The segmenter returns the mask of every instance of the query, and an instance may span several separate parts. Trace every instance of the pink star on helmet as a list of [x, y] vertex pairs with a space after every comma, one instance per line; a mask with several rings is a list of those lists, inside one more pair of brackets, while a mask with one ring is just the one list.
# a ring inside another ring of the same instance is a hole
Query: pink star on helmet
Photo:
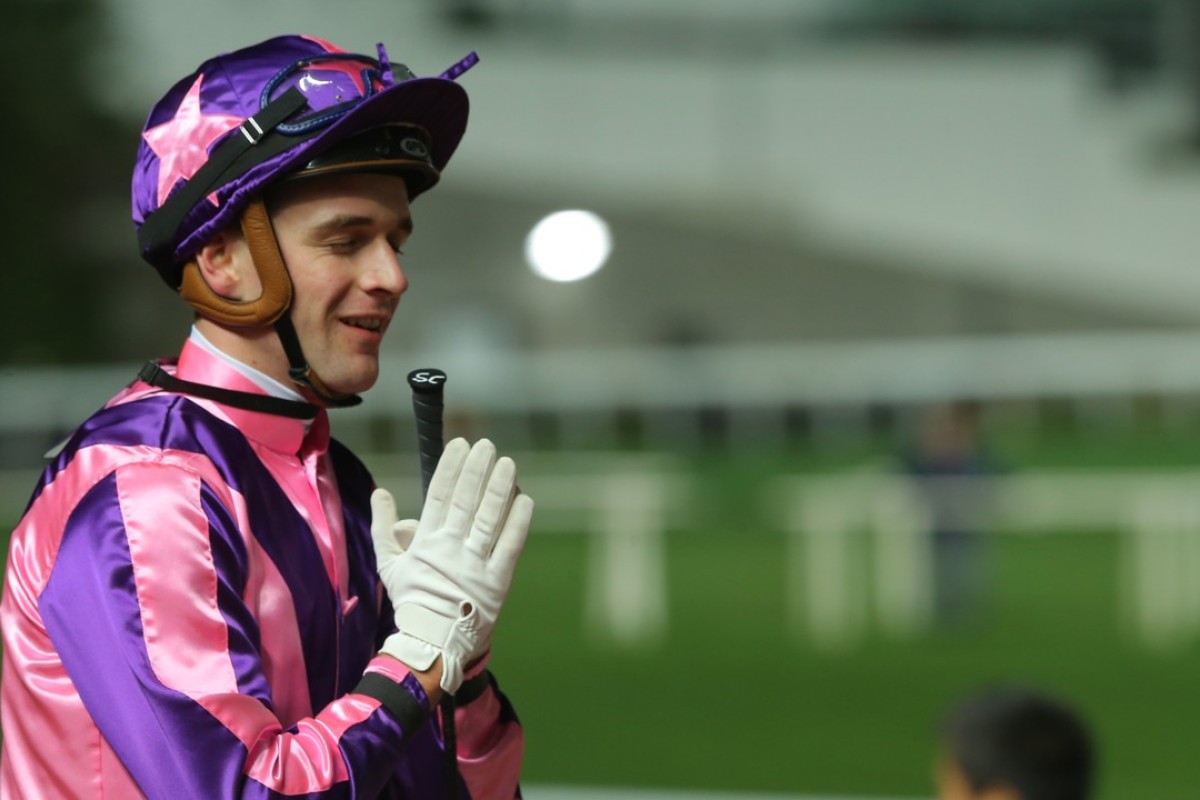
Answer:
[[222, 114], [204, 114], [201, 107], [200, 87], [205, 75], [200, 75], [189, 89], [172, 119], [143, 133], [144, 140], [159, 159], [157, 197], [160, 207], [178, 181], [190, 179], [208, 159], [208, 147], [220, 136], [243, 122], [241, 117]]

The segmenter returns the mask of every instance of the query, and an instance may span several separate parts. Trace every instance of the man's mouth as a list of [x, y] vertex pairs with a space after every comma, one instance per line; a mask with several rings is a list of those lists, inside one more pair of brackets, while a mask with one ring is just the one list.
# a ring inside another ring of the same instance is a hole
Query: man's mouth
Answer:
[[373, 332], [379, 332], [382, 328], [383, 324], [383, 320], [379, 318], [348, 318], [343, 320], [344, 323], [354, 327]]

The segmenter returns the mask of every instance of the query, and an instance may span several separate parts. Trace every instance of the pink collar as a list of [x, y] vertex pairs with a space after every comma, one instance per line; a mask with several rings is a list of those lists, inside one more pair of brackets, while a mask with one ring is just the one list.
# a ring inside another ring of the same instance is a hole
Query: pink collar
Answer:
[[[327, 451], [330, 436], [327, 411], [323, 408], [311, 422], [228, 406], [215, 401], [192, 398], [197, 402], [217, 412], [232, 423], [250, 439], [278, 452], [303, 456]], [[175, 372], [180, 379], [256, 394], [267, 394], [262, 388], [219, 358], [189, 340], [184, 343]]]

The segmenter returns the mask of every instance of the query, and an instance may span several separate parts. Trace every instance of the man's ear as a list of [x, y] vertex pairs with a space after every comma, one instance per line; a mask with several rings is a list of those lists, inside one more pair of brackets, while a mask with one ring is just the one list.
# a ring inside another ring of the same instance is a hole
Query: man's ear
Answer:
[[228, 228], [213, 236], [194, 257], [204, 282], [218, 295], [229, 300], [246, 302], [257, 299], [261, 294], [261, 285], [246, 243], [240, 231], [235, 228]]

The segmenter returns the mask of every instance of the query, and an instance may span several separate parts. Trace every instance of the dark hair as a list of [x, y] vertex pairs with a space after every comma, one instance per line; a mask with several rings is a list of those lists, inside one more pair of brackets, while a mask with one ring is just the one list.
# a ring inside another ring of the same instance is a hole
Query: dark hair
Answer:
[[987, 690], [967, 698], [952, 709], [942, 722], [941, 734], [946, 753], [961, 771], [974, 792], [1005, 785], [1016, 789], [1023, 800], [1086, 800], [1091, 792], [1094, 767], [1094, 746], [1087, 725], [1079, 715], [1062, 703], [1037, 692], [1022, 688], [1002, 687]]

